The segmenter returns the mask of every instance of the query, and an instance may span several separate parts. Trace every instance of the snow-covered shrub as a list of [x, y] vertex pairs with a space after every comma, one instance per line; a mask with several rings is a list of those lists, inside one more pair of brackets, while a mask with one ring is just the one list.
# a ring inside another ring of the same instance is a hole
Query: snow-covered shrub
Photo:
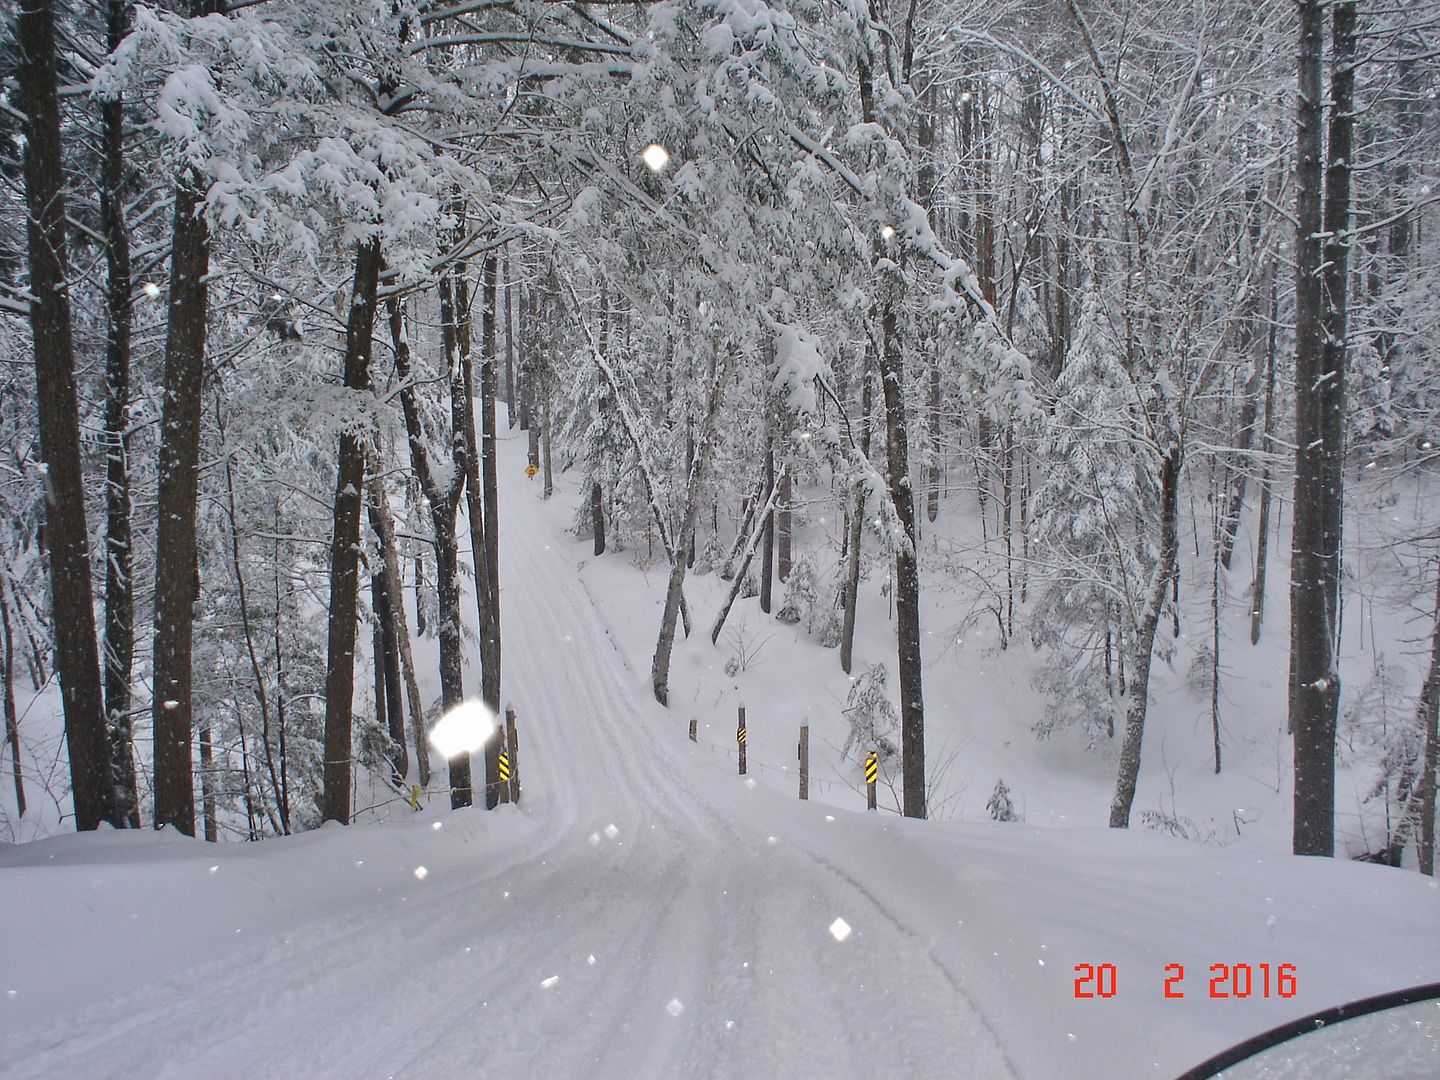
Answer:
[[818, 571], [813, 557], [803, 553], [793, 564], [785, 585], [784, 602], [775, 616], [780, 622], [790, 624], [801, 624], [810, 630], [818, 598]]
[[1013, 806], [1010, 796], [1010, 790], [1002, 779], [998, 779], [986, 806], [987, 811], [993, 820], [1003, 822], [1014, 822], [1020, 820]]
[[853, 748], [860, 756], [874, 748], [882, 762], [895, 755], [897, 750], [892, 737], [898, 726], [898, 709], [888, 695], [888, 669], [882, 664], [874, 664], [866, 667], [856, 679], [849, 692], [844, 712], [850, 724], [850, 731], [841, 752], [843, 757], [848, 757]]

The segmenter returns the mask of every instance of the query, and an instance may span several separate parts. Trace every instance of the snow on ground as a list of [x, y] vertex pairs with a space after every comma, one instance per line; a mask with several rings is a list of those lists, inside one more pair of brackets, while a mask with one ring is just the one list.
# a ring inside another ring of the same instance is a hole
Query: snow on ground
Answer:
[[[650, 700], [647, 674], [661, 575], [641, 576], [622, 555], [595, 560], [567, 534], [568, 494], [543, 505], [522, 478], [523, 443], [502, 441], [505, 693], [520, 714], [523, 807], [450, 813], [440, 794], [420, 814], [256, 844], [211, 845], [167, 834], [97, 833], [0, 847], [0, 1076], [9, 1077], [324, 1077], [847, 1078], [1169, 1077], [1246, 1036], [1339, 1001], [1440, 978], [1440, 891], [1413, 872], [1285, 855], [1261, 830], [1207, 846], [1145, 831], [1104, 830], [1094, 802], [1110, 775], [1103, 760], [1016, 753], [1017, 796], [1029, 794], [1030, 824], [975, 821], [1005, 740], [1024, 747], [1035, 699], [1017, 660], [979, 653], [966, 663], [996, 664], [1014, 699], [950, 697], [963, 675], [938, 676], [932, 714], [999, 715], [993, 730], [936, 722], [958, 746], [951, 774], [962, 812], [926, 824], [870, 813], [825, 744], [840, 733], [833, 651], [772, 643], [767, 678], [729, 679], [703, 628], [714, 611], [703, 581], [689, 594], [701, 629], [677, 650], [672, 711]], [[1296, 996], [1211, 999], [1209, 966], [1295, 964]], [[832, 781], [808, 805], [793, 798], [794, 730], [810, 707], [819, 777]], [[739, 696], [749, 695], [751, 751], [765, 770], [741, 779], [726, 756]], [[1077, 999], [1077, 964], [1115, 965], [1114, 997]], [[889, 624], [871, 620], [861, 654], [879, 660]], [[1168, 964], [1184, 965], [1183, 1000], [1164, 997]], [[685, 740], [689, 716], [702, 720], [702, 744]]]

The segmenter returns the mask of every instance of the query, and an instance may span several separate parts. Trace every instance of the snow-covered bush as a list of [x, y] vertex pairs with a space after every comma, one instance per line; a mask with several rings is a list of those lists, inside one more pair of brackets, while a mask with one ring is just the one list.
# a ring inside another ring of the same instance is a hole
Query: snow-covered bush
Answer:
[[856, 679], [849, 692], [844, 712], [850, 724], [850, 732], [842, 749], [842, 757], [848, 757], [853, 749], [861, 756], [873, 748], [882, 762], [895, 755], [897, 748], [892, 737], [898, 726], [898, 710], [888, 694], [888, 671], [884, 664], [874, 664], [866, 667]]
[[993, 820], [1001, 822], [1014, 822], [1020, 819], [1013, 806], [1010, 796], [1010, 790], [1002, 779], [998, 779], [986, 806], [987, 811]]
[[793, 564], [785, 585], [784, 602], [775, 617], [781, 622], [788, 624], [801, 624], [809, 631], [813, 620], [813, 614], [817, 605], [819, 591], [817, 567], [812, 555], [802, 554]]

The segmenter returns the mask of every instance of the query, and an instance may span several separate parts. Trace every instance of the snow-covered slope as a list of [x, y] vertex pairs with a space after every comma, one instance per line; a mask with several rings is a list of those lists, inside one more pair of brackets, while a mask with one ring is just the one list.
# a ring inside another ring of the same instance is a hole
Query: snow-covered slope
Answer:
[[[1254, 1032], [1341, 1000], [1440, 978], [1440, 896], [1433, 881], [1383, 867], [1283, 856], [1242, 839], [1221, 849], [1146, 833], [994, 823], [916, 822], [792, 798], [776, 784], [747, 782], [722, 755], [685, 740], [686, 711], [662, 709], [576, 576], [577, 549], [521, 478], [522, 447], [503, 445], [505, 690], [520, 715], [523, 808], [450, 813], [438, 797], [422, 814], [251, 845], [210, 845], [169, 835], [101, 833], [0, 848], [0, 1075], [7, 1077], [519, 1077], [652, 1078], [1167, 1077]], [[1210, 964], [1251, 964], [1256, 986], [1248, 998], [1211, 999]], [[1076, 998], [1078, 964], [1115, 965], [1114, 997]], [[1260, 994], [1260, 965], [1295, 964], [1296, 995]], [[1169, 964], [1184, 965], [1183, 999], [1164, 996]]]

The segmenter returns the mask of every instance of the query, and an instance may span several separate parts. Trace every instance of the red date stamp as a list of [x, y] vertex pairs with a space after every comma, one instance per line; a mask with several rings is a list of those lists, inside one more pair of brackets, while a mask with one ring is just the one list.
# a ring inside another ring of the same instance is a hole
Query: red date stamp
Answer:
[[[1298, 967], [1292, 963], [1273, 964], [1269, 963], [1214, 963], [1209, 966], [1206, 982], [1208, 997], [1212, 999], [1293, 998], [1298, 992]], [[1074, 966], [1074, 997], [1078, 999], [1115, 998], [1119, 990], [1118, 966], [1109, 963], [1095, 964], [1081, 963]], [[1186, 970], [1183, 964], [1171, 963], [1163, 969], [1163, 997], [1167, 999], [1184, 999], [1186, 995]]]

